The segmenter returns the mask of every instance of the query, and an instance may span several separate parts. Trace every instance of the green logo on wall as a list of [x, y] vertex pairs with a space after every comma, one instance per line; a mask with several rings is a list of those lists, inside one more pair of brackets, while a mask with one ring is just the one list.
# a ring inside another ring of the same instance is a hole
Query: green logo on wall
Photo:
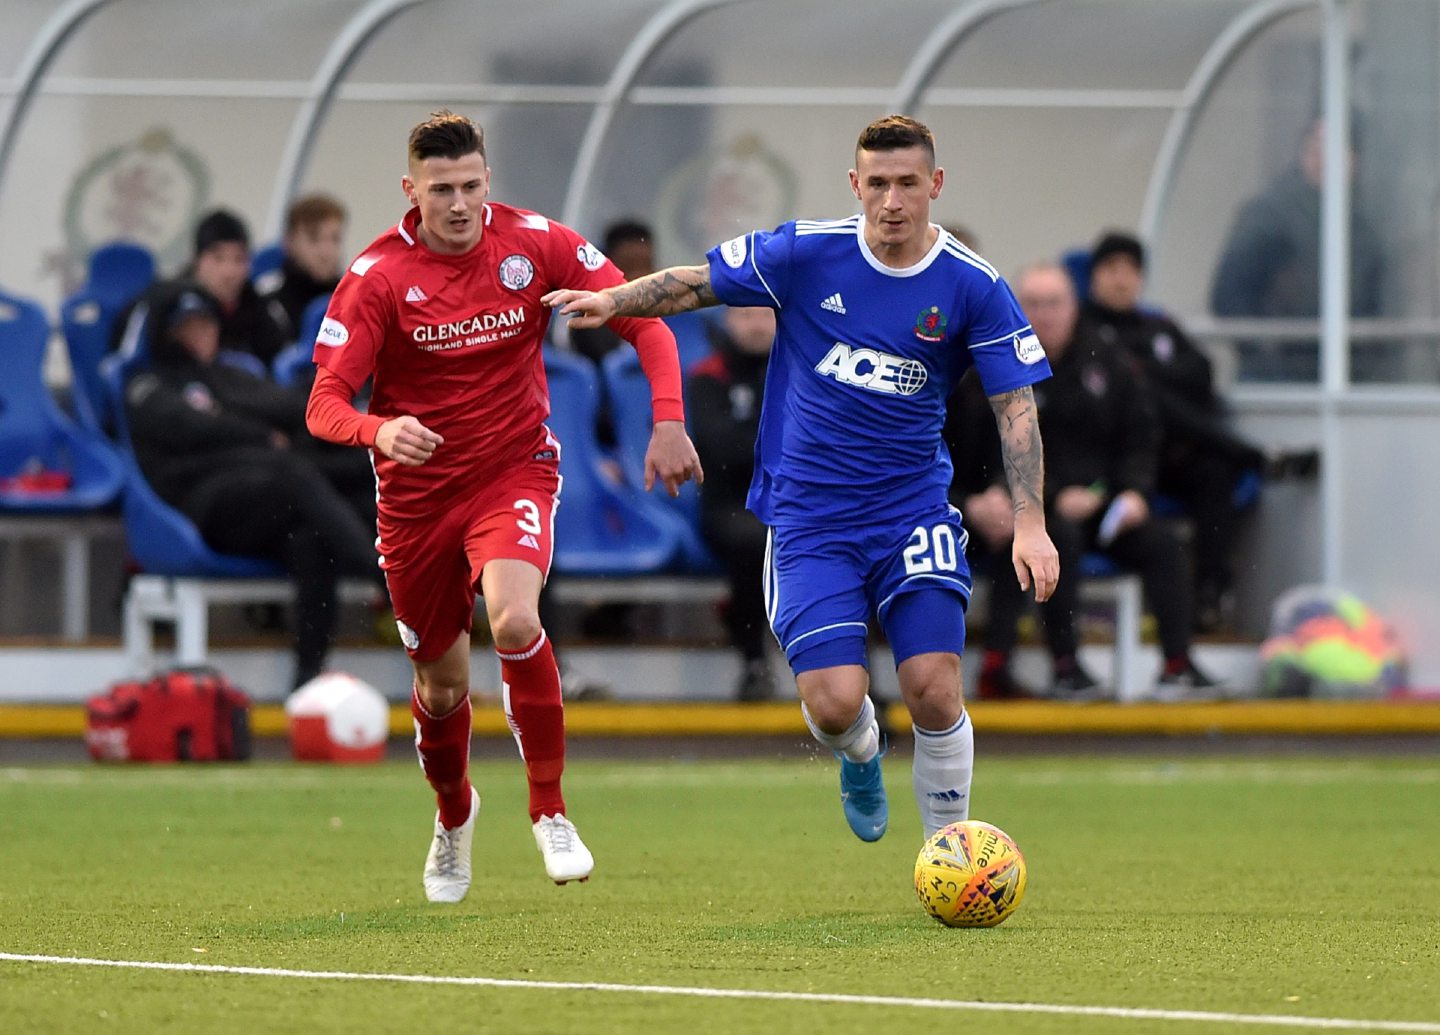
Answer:
[[80, 171], [67, 194], [65, 206], [65, 233], [68, 252], [81, 260], [97, 246], [120, 238], [148, 246], [162, 267], [178, 265], [190, 259], [192, 227], [208, 199], [210, 179], [206, 164], [195, 152], [177, 143], [170, 129], [154, 127], [138, 139], [103, 152]]

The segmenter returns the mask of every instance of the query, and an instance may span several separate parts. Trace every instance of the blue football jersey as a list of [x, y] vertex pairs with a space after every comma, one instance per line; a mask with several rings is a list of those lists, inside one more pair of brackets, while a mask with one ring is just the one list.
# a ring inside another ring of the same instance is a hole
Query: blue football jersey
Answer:
[[777, 311], [777, 332], [767, 376], [748, 507], [766, 524], [831, 524], [899, 520], [945, 501], [953, 469], [941, 437], [947, 396], [970, 365], [976, 366], [987, 396], [1013, 390], [1050, 376], [1044, 354], [1011, 290], [995, 269], [941, 228], [931, 250], [910, 269], [891, 269], [876, 258], [864, 241], [862, 215], [836, 220], [787, 222], [771, 232], [755, 231], [718, 245], [707, 254], [712, 285], [719, 300], [730, 306], [766, 306]]

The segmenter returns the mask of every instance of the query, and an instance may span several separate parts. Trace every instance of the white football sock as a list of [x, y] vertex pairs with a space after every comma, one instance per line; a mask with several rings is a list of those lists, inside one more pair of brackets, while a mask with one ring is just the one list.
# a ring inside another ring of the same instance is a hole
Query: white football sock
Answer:
[[802, 714], [812, 734], [820, 743], [855, 763], [865, 763], [875, 757], [879, 750], [879, 733], [873, 704], [867, 694], [863, 700], [858, 717], [842, 734], [834, 735], [825, 733], [818, 728], [808, 710], [802, 702]]
[[926, 731], [914, 725], [914, 748], [912, 778], [914, 792], [927, 839], [942, 827], [968, 818], [974, 755], [973, 726], [964, 710], [956, 724], [944, 731]]

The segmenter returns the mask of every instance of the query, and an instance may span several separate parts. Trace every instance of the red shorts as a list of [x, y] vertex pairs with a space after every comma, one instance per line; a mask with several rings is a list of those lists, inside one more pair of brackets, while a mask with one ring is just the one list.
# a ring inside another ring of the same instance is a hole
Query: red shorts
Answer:
[[553, 526], [559, 491], [558, 463], [553, 460], [534, 460], [468, 499], [457, 501], [424, 522], [396, 522], [380, 513], [377, 545], [401, 636], [409, 656], [416, 661], [433, 661], [445, 653], [460, 634], [471, 631], [477, 590], [485, 564], [494, 559], [526, 560], [547, 577], [553, 556]]

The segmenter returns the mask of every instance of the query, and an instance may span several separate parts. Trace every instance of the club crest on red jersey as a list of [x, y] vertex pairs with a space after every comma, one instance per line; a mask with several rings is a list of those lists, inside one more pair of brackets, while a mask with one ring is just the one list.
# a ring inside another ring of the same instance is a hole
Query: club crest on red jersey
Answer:
[[520, 254], [511, 254], [501, 261], [498, 271], [499, 279], [504, 286], [515, 291], [523, 290], [532, 282], [534, 275], [534, 265], [528, 257]]

